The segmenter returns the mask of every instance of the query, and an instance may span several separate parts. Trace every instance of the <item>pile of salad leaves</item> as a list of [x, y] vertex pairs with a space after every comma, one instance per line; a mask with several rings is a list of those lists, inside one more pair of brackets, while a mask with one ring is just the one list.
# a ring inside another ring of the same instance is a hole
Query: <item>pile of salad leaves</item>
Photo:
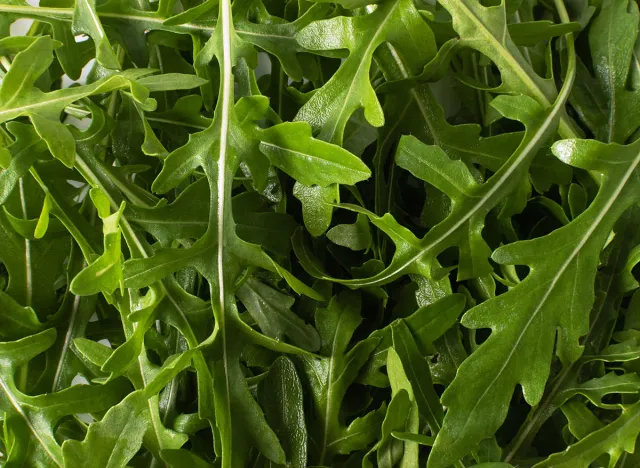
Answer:
[[640, 13], [634, 0], [183, 0], [0, 0], [0, 467], [236, 467], [633, 468], [640, 466], [640, 343], [640, 122]]

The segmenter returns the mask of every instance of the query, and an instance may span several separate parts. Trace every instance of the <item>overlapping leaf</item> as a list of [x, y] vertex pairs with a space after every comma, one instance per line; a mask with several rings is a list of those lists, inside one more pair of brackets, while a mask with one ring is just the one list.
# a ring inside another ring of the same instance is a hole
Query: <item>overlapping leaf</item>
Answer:
[[385, 284], [404, 274], [417, 274], [432, 277], [435, 257], [450, 246], [457, 245], [460, 250], [460, 263], [458, 267], [458, 278], [463, 279], [481, 276], [492, 271], [488, 261], [490, 251], [482, 236], [484, 216], [500, 202], [501, 198], [510, 194], [526, 172], [537, 150], [552, 136], [557, 124], [563, 104], [569, 89], [568, 84], [563, 94], [552, 108], [545, 111], [533, 100], [524, 96], [497, 98], [493, 104], [507, 116], [527, 123], [527, 130], [522, 141], [514, 153], [496, 173], [483, 184], [479, 184], [465, 165], [460, 161], [451, 160], [438, 146], [426, 146], [413, 137], [402, 137], [396, 157], [397, 163], [417, 177], [430, 183], [448, 196], [452, 202], [451, 210], [446, 218], [434, 227], [421, 239], [417, 239], [411, 232], [404, 228], [389, 214], [380, 217], [356, 207], [350, 209], [366, 213], [373, 224], [387, 234], [396, 245], [396, 251], [390, 265], [375, 276], [366, 279], [336, 280], [319, 271], [307, 257], [301, 239], [294, 243], [299, 258], [307, 270], [318, 278], [329, 279], [353, 286], [368, 286]]
[[[568, 363], [578, 359], [582, 351], [578, 339], [588, 331], [588, 315], [594, 300], [594, 283], [600, 252], [615, 222], [630, 205], [636, 201], [637, 166], [640, 161], [636, 144], [625, 147], [584, 140], [565, 140], [554, 144], [554, 153], [563, 160], [577, 167], [599, 171], [604, 175], [598, 194], [590, 206], [570, 224], [544, 237], [500, 247], [491, 257], [500, 263], [526, 264], [531, 270], [526, 279], [506, 293], [482, 304], [465, 315], [462, 324], [471, 328], [490, 328], [494, 331], [481, 348], [484, 352], [474, 354], [461, 366], [456, 379], [443, 395], [443, 403], [449, 407], [443, 432], [439, 434], [434, 451], [437, 455], [445, 445], [451, 457], [442, 457], [443, 463], [471, 450], [473, 445], [497, 429], [504, 419], [507, 405], [516, 384], [522, 385], [526, 399], [532, 405], [539, 403], [548, 374], [557, 326], [562, 329], [556, 352], [563, 362]], [[503, 363], [497, 373], [486, 374], [487, 365], [493, 367], [493, 355]], [[570, 313], [556, 314], [567, 301], [571, 304]], [[553, 256], [542, 259], [537, 255], [539, 251], [553, 252]], [[480, 427], [464, 423], [471, 419], [483, 422]], [[510, 326], [506, 328], [502, 325], [506, 319], [508, 313]], [[491, 410], [478, 419], [478, 411], [482, 411]], [[455, 455], [452, 447], [462, 447]], [[478, 399], [468, 398], [471, 391]]]
[[321, 339], [320, 358], [301, 356], [303, 367], [309, 383], [314, 405], [313, 415], [310, 419], [311, 423], [309, 427], [313, 450], [311, 460], [320, 465], [329, 464], [335, 455], [349, 453], [355, 450], [363, 449], [377, 439], [384, 413], [383, 409], [373, 411], [353, 421], [347, 427], [342, 419], [340, 409], [346, 392], [378, 343], [380, 338], [374, 337], [359, 342], [347, 351], [352, 336], [361, 321], [360, 313], [361, 301], [356, 293], [345, 292], [332, 299], [327, 308], [316, 309], [316, 323]]
[[[258, 466], [442, 466], [602, 466], [634, 468], [638, 465], [636, 401], [640, 392], [640, 297], [636, 275], [639, 258], [637, 90], [640, 86], [635, 2], [566, 2], [514, 1], [497, 2], [400, 0], [317, 2], [302, 0], [141, 1], [43, 0], [35, 7], [21, 0], [0, 1], [0, 330], [5, 357], [0, 356], [0, 466]], [[556, 132], [568, 139], [552, 145]]]

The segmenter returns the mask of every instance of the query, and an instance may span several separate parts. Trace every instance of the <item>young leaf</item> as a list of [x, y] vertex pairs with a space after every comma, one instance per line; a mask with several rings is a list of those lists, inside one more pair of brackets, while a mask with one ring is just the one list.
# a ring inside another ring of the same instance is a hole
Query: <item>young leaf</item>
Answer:
[[[407, 376], [401, 359], [393, 347], [388, 350], [387, 367], [393, 396], [402, 391], [407, 392], [410, 400], [410, 404], [405, 414], [406, 421], [404, 428], [406, 432], [415, 433], [419, 432], [419, 421], [418, 414], [419, 412], [414, 391], [412, 385]], [[400, 461], [400, 466], [405, 467], [416, 466], [418, 463], [418, 444], [407, 440], [404, 444], [404, 452]], [[385, 456], [389, 449], [385, 446], [385, 442], [396, 442], [390, 438], [387, 441], [383, 440], [378, 453], [378, 461], [384, 460]], [[385, 466], [393, 467], [393, 462]]]
[[422, 422], [427, 422], [432, 434], [437, 434], [441, 427], [443, 416], [443, 410], [433, 386], [427, 361], [422, 357], [410, 330], [405, 321], [401, 320], [392, 324], [393, 349], [397, 354], [404, 368], [407, 380], [410, 382], [413, 392], [412, 400], [415, 401]]
[[316, 310], [316, 325], [321, 339], [320, 358], [301, 356], [303, 367], [311, 386], [310, 390], [314, 404], [314, 411], [310, 416], [309, 435], [314, 449], [311, 460], [315, 463], [322, 465], [331, 461], [336, 454], [345, 454], [355, 450], [363, 449], [377, 438], [381, 421], [381, 417], [378, 411], [373, 411], [345, 426], [340, 417], [340, 408], [348, 388], [354, 381], [359, 370], [363, 366], [380, 339], [374, 337], [361, 341], [347, 352], [347, 348], [354, 332], [361, 322], [360, 311], [361, 303], [358, 293], [344, 292], [332, 298], [327, 308]]
[[121, 239], [121, 231], [119, 225], [120, 218], [125, 208], [124, 201], [117, 212], [110, 214], [110, 203], [106, 195], [98, 189], [92, 189], [90, 193], [99, 215], [103, 222], [104, 246], [104, 253], [73, 279], [70, 286], [73, 293], [80, 296], [96, 294], [103, 291], [111, 295], [118, 286], [123, 291]]

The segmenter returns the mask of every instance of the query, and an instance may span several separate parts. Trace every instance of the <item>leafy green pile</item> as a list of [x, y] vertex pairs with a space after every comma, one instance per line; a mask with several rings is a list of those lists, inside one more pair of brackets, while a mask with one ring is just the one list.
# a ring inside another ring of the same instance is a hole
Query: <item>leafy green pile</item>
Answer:
[[225, 0], [39, 0], [0, 0], [0, 467], [375, 467], [639, 467], [640, 455], [634, 452], [640, 429], [640, 285], [633, 274], [640, 259], [640, 13], [634, 0]]

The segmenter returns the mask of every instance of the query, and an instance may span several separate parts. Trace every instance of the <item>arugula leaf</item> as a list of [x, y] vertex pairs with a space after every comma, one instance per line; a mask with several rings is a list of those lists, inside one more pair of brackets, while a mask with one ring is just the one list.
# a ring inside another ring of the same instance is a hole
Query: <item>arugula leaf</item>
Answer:
[[[416, 433], [419, 429], [416, 399], [411, 383], [406, 375], [402, 361], [396, 352], [394, 348], [390, 348], [388, 354], [387, 363], [387, 367], [393, 395], [397, 395], [401, 391], [407, 392], [411, 404], [407, 407], [405, 427], [409, 433]], [[418, 446], [415, 442], [409, 441], [405, 441], [404, 446], [404, 452], [400, 461], [400, 466], [415, 466], [418, 462]], [[383, 439], [378, 455], [380, 461], [384, 461], [384, 441]], [[393, 466], [392, 463], [387, 466]]]
[[459, 246], [461, 263], [458, 267], [458, 280], [481, 276], [490, 272], [491, 268], [487, 260], [489, 249], [482, 237], [483, 217], [490, 210], [497, 205], [500, 198], [511, 193], [518, 182], [518, 176], [526, 172], [536, 151], [553, 133], [570, 86], [566, 85], [565, 91], [551, 109], [544, 111], [531, 99], [524, 96], [496, 98], [492, 103], [506, 115], [528, 123], [528, 128], [523, 140], [508, 161], [484, 184], [478, 184], [466, 166], [461, 161], [453, 161], [437, 146], [428, 147], [412, 137], [402, 137], [396, 158], [398, 164], [416, 176], [428, 182], [446, 194], [453, 202], [448, 216], [440, 223], [432, 228], [422, 239], [417, 239], [411, 232], [404, 228], [389, 214], [380, 217], [358, 207], [350, 206], [346, 208], [366, 214], [374, 225], [390, 237], [396, 245], [396, 252], [389, 266], [377, 275], [363, 279], [343, 280], [332, 278], [317, 269], [305, 259], [304, 246], [300, 241], [294, 243], [298, 257], [309, 273], [320, 279], [327, 279], [354, 286], [369, 286], [385, 284], [404, 274], [419, 274], [430, 278], [435, 268], [435, 257], [453, 245]]
[[635, 2], [542, 1], [302, 0], [136, 1], [42, 0], [35, 6], [22, 0], [0, 0], [0, 338], [0, 367], [0, 466], [303, 467], [387, 467], [638, 466], [637, 398], [640, 393], [640, 214], [637, 185], [640, 142], [635, 98], [640, 87], [638, 12]]
[[[615, 222], [634, 201], [635, 172], [638, 161], [636, 145], [630, 145], [623, 156], [619, 150], [620, 146], [585, 140], [556, 142], [553, 149], [556, 155], [575, 166], [600, 171], [604, 174], [601, 188], [589, 208], [568, 225], [544, 237], [505, 246], [494, 252], [493, 258], [500, 263], [527, 264], [532, 270], [525, 280], [505, 294], [486, 302], [464, 316], [463, 324], [475, 328], [497, 328], [495, 310], [514, 310], [512, 301], [517, 294], [520, 308], [526, 303], [521, 322], [511, 332], [494, 334], [482, 346], [506, 357], [501, 372], [484, 381], [478, 379], [478, 395], [504, 402], [508, 397], [504, 392], [508, 387], [509, 395], [517, 382], [524, 387], [527, 401], [534, 406], [540, 400], [544, 387], [540, 384], [548, 378], [548, 366], [555, 330], [549, 330], [546, 343], [541, 340], [544, 327], [560, 325], [564, 331], [556, 351], [562, 361], [567, 363], [577, 360], [582, 350], [577, 339], [588, 331], [588, 313], [593, 303], [593, 286], [599, 253]], [[443, 396], [443, 402], [452, 408], [458, 404], [469, 406], [469, 401], [460, 400], [460, 382], [465, 382], [464, 390], [468, 395], [471, 375], [482, 376], [483, 357], [488, 354], [480, 353], [471, 357], [462, 366], [456, 379]], [[563, 318], [552, 315], [558, 301], [563, 302], [572, 297], [572, 314]], [[540, 367], [537, 373], [531, 366], [525, 377], [519, 371], [519, 359], [531, 359], [535, 355]], [[555, 252], [554, 259], [536, 260], [538, 249]], [[460, 425], [453, 418], [457, 412], [453, 409], [447, 413], [453, 428]], [[471, 413], [470, 408], [460, 411], [466, 420]], [[495, 428], [504, 416], [504, 412], [494, 423]], [[545, 291], [541, 297], [536, 291]], [[476, 434], [486, 433], [484, 428]]]
[[380, 338], [372, 337], [358, 343], [347, 352], [347, 348], [354, 332], [362, 320], [359, 314], [361, 304], [359, 294], [344, 292], [332, 298], [327, 308], [316, 309], [316, 323], [321, 340], [320, 358], [300, 356], [304, 370], [309, 383], [314, 405], [314, 409], [309, 428], [313, 451], [312, 460], [321, 465], [330, 462], [335, 455], [365, 448], [377, 438], [384, 411], [374, 410], [345, 426], [340, 417], [340, 408], [346, 392], [378, 343]]
[[[617, 240], [608, 246], [607, 264], [599, 271], [596, 283], [596, 299], [591, 314], [589, 331], [582, 340], [585, 345], [585, 355], [599, 355], [607, 349], [611, 333], [611, 325], [618, 317], [621, 297], [628, 291], [622, 281], [624, 269], [632, 246], [636, 245], [635, 234], [637, 220], [637, 210], [628, 210], [618, 222], [614, 230], [618, 235]], [[564, 367], [547, 387], [541, 403], [530, 411], [527, 420], [511, 443], [505, 456], [505, 460], [510, 460], [529, 443], [531, 438], [545, 421], [559, 408], [565, 410], [567, 398], [575, 394], [582, 385], [599, 384], [601, 369], [597, 366], [587, 365], [587, 360], [583, 358]], [[610, 373], [603, 377], [605, 383], [612, 384], [603, 386], [602, 391], [624, 389], [628, 378], [631, 386], [635, 376], [624, 376], [619, 380]], [[581, 384], [579, 380], [594, 377]]]
[[590, 434], [576, 444], [569, 447], [563, 454], [554, 454], [546, 460], [535, 465], [537, 467], [553, 467], [573, 466], [577, 463], [584, 465], [590, 463], [602, 454], [609, 453], [609, 466], [615, 466], [621, 456], [626, 452], [633, 453], [639, 431], [637, 421], [639, 416], [637, 403], [623, 410], [622, 415], [614, 422]]
[[111, 69], [120, 69], [120, 63], [108, 39], [96, 12], [95, 3], [89, 0], [80, 0], [75, 3], [73, 15], [72, 30], [73, 34], [86, 34], [91, 37], [95, 45], [95, 53], [96, 59], [103, 67]]
[[[369, 70], [375, 49], [385, 41], [397, 44], [408, 54], [419, 54], [427, 60], [436, 54], [433, 36], [428, 28], [419, 28], [423, 20], [410, 1], [382, 1], [373, 12], [362, 16], [347, 17], [343, 16], [311, 23], [296, 35], [297, 41], [307, 49], [321, 51], [348, 49], [351, 53], [335, 74], [298, 112], [295, 119], [309, 121], [315, 133], [319, 133], [320, 139], [341, 145], [347, 120], [356, 109], [363, 107], [366, 120], [373, 126], [381, 126], [384, 122], [383, 112], [369, 80]], [[406, 37], [414, 33], [422, 36], [406, 42]], [[420, 49], [416, 48], [419, 41]]]
[[104, 253], [73, 279], [70, 286], [73, 293], [80, 296], [96, 294], [103, 291], [111, 295], [118, 286], [123, 290], [121, 239], [121, 231], [119, 227], [119, 220], [125, 207], [124, 202], [116, 213], [110, 214], [110, 202], [106, 195], [97, 189], [92, 189], [90, 193], [99, 215], [103, 221]]
[[[638, 105], [638, 94], [634, 92], [627, 92], [626, 87], [633, 46], [638, 34], [638, 9], [635, 3], [618, 2], [611, 4], [604, 5], [593, 22], [589, 35], [589, 42], [595, 75], [606, 99], [609, 108], [608, 117], [603, 127], [596, 130], [596, 138], [610, 142], [624, 143], [630, 135], [640, 124], [634, 117], [638, 113], [634, 110]], [[611, 49], [613, 44], [617, 45], [615, 52]], [[630, 117], [621, 119], [622, 114]]]
[[16, 437], [15, 443], [19, 445], [21, 449], [9, 452], [8, 462], [19, 464], [44, 464], [48, 466], [63, 466], [62, 449], [52, 433], [58, 422], [65, 416], [81, 412], [97, 412], [108, 408], [120, 400], [127, 387], [121, 381], [102, 386], [78, 386], [69, 388], [57, 393], [35, 396], [30, 396], [21, 392], [15, 383], [15, 374], [19, 366], [25, 364], [52, 345], [57, 334], [53, 328], [40, 333], [16, 341], [0, 343], [0, 353], [3, 363], [0, 368], [0, 383], [2, 411], [6, 414], [4, 418], [4, 428]]
[[[501, 2], [499, 6], [486, 7], [470, 0], [464, 0], [457, 2], [450, 0], [443, 0], [439, 2], [448, 10], [453, 19], [453, 25], [460, 36], [461, 44], [478, 50], [491, 59], [499, 69], [502, 82], [494, 91], [503, 93], [528, 95], [533, 98], [544, 107], [550, 106], [556, 99], [557, 91], [551, 79], [540, 77], [513, 41], [507, 27], [506, 2]], [[575, 128], [566, 115], [562, 115], [559, 124], [559, 133], [566, 138], [577, 136]]]
[[[303, 391], [302, 386], [294, 365], [292, 361], [285, 357], [279, 357], [269, 369], [269, 375], [259, 383], [259, 399], [265, 411], [266, 419], [275, 430], [282, 444], [288, 459], [287, 466], [294, 468], [301, 468], [306, 466], [307, 454], [307, 431], [304, 418]], [[288, 405], [281, 405], [279, 401], [286, 401]]]

